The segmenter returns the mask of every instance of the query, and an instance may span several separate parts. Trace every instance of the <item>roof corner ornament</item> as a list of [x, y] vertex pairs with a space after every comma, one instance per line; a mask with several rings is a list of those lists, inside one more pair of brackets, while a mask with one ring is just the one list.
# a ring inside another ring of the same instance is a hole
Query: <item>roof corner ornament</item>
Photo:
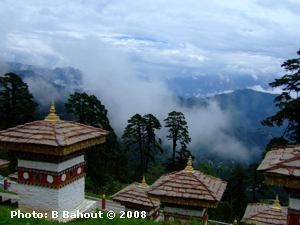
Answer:
[[54, 101], [52, 100], [50, 111], [50, 115], [49, 113], [48, 116], [46, 116], [44, 120], [47, 121], [60, 121], [59, 115], [58, 117], [55, 113], [56, 111], [54, 105]]
[[189, 156], [189, 158], [186, 168], [182, 171], [186, 172], [190, 172], [194, 173], [195, 171], [192, 166], [191, 156]]
[[143, 175], [142, 185], [141, 183], [139, 186], [139, 187], [143, 188], [147, 188], [148, 186], [146, 183], [145, 179], [145, 175]]
[[276, 195], [276, 199], [274, 205], [273, 204], [272, 208], [277, 209], [281, 209], [282, 208], [280, 204], [279, 205], [278, 195]]

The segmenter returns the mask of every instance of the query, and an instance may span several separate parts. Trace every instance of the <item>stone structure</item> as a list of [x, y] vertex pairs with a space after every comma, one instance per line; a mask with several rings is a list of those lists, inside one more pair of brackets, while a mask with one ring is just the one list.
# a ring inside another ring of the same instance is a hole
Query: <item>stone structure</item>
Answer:
[[279, 203], [278, 196], [276, 196], [276, 200], [274, 204], [275, 205], [271, 205], [260, 203], [256, 203], [248, 204], [246, 211], [241, 222], [244, 222], [248, 224], [267, 225], [272, 225], [270, 224], [279, 225], [286, 225], [287, 221], [287, 212], [288, 208], [286, 207], [281, 207]]
[[287, 220], [287, 224], [299, 224], [300, 218], [300, 155], [300, 144], [297, 145], [275, 148], [268, 152], [262, 162], [258, 168], [258, 170], [265, 172], [265, 183], [271, 185], [283, 186], [285, 191], [290, 194], [288, 212]]
[[202, 219], [206, 224], [208, 220], [207, 208], [212, 207], [217, 207], [218, 203], [221, 199], [226, 187], [227, 183], [218, 178], [205, 174], [199, 171], [195, 171], [192, 166], [191, 158], [190, 156], [187, 167], [184, 170], [167, 174], [162, 176], [152, 185], [148, 188], [147, 192], [150, 199], [159, 199], [164, 205], [164, 212], [165, 220], [170, 220], [170, 217], [174, 217], [183, 220], [188, 220], [193, 217]]
[[96, 202], [86, 200], [84, 196], [84, 179], [85, 175], [84, 168], [84, 152], [90, 147], [96, 144], [104, 143], [109, 132], [101, 129], [74, 122], [60, 120], [55, 113], [54, 103], [52, 101], [50, 113], [43, 121], [36, 121], [5, 130], [0, 132], [0, 149], [7, 149], [13, 152], [18, 158], [18, 164], [16, 168], [18, 175], [17, 181], [18, 185], [19, 203], [19, 210], [23, 212], [39, 212], [47, 215], [47, 219], [51, 219], [53, 210], [58, 212], [58, 217], [54, 220], [65, 221], [62, 217], [62, 211], [77, 212], [91, 212], [95, 210], [96, 206]]
[[120, 204], [125, 206], [125, 211], [131, 211], [133, 215], [135, 211], [138, 211], [140, 216], [142, 211], [146, 211], [146, 218], [150, 219], [151, 220], [156, 220], [159, 216], [160, 202], [156, 200], [150, 200], [147, 195], [146, 190], [148, 186], [145, 181], [145, 177], [143, 177], [143, 179], [142, 184], [138, 183], [134, 183], [130, 185], [118, 192], [114, 194], [111, 198], [112, 199], [116, 202], [120, 203]]

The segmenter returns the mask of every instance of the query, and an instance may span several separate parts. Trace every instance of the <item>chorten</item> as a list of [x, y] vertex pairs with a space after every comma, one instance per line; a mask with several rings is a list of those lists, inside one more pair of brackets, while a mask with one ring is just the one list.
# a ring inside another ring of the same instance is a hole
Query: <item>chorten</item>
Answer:
[[300, 144], [296, 145], [292, 145], [283, 147], [274, 148], [269, 151], [260, 165], [257, 170], [265, 172], [265, 183], [269, 185], [283, 186], [284, 190], [289, 193], [289, 202], [287, 218], [287, 225], [299, 224], [300, 218], [300, 191], [299, 193], [300, 185]]
[[146, 190], [150, 199], [159, 199], [164, 205], [164, 212], [165, 220], [171, 220], [176, 218], [182, 220], [188, 220], [192, 218], [197, 218], [202, 219], [205, 224], [208, 222], [207, 209], [211, 207], [216, 208], [225, 190], [227, 183], [222, 180], [193, 169], [191, 159], [189, 156], [189, 160], [185, 169], [183, 170], [163, 175], [153, 184]]
[[[109, 132], [102, 129], [93, 127], [75, 122], [61, 120], [55, 113], [54, 102], [52, 101], [50, 113], [43, 121], [36, 121], [17, 126], [0, 132], [0, 149], [6, 149], [11, 151], [18, 159], [18, 164], [16, 168], [18, 175], [17, 181], [18, 185], [19, 205], [19, 211], [26, 213], [32, 213], [33, 211], [44, 214], [46, 219], [52, 219], [60, 221], [67, 221], [71, 218], [63, 218], [63, 211], [74, 212], [93, 212], [96, 207], [96, 202], [86, 200], [84, 193], [84, 179], [85, 175], [84, 168], [85, 163], [84, 158], [84, 152], [90, 147], [97, 144], [104, 143]], [[53, 216], [53, 211], [59, 212]]]
[[145, 175], [141, 184], [139, 183], [134, 183], [126, 187], [120, 191], [111, 196], [111, 199], [116, 202], [120, 203], [120, 204], [125, 206], [125, 211], [131, 211], [134, 215], [134, 212], [138, 211], [141, 218], [141, 211], [145, 211], [146, 213], [146, 218], [151, 220], [155, 220], [159, 217], [160, 202], [156, 200], [152, 200], [148, 198], [146, 191], [149, 186], [147, 185], [145, 179]]
[[287, 223], [287, 214], [288, 208], [286, 207], [282, 207], [279, 203], [278, 196], [276, 196], [275, 204], [271, 205], [263, 203], [254, 203], [248, 204], [245, 213], [241, 222], [244, 222], [248, 224], [272, 225], [286, 225]]

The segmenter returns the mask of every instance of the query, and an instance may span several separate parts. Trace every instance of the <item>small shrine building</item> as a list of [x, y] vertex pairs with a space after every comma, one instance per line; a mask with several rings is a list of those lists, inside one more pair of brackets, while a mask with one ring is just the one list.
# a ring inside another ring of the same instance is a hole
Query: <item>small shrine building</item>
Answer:
[[287, 225], [299, 224], [300, 218], [300, 144], [296, 145], [283, 147], [274, 148], [266, 154], [264, 159], [258, 168], [258, 170], [265, 172], [265, 183], [269, 185], [283, 186], [285, 191], [289, 193], [289, 202], [287, 218]]
[[261, 203], [254, 203], [248, 204], [245, 213], [241, 222], [244, 222], [248, 224], [265, 225], [286, 225], [287, 223], [287, 214], [288, 208], [286, 207], [281, 207], [279, 203], [278, 196], [276, 196], [276, 200], [274, 204], [272, 205]]
[[211, 207], [216, 208], [224, 193], [227, 183], [218, 178], [205, 174], [199, 171], [194, 170], [192, 166], [191, 157], [189, 157], [189, 160], [185, 169], [181, 171], [171, 173], [163, 175], [152, 185], [148, 188], [147, 192], [150, 199], [159, 199], [164, 205], [164, 212], [165, 220], [171, 220], [176, 218], [180, 220], [188, 220], [192, 218], [198, 218], [203, 220], [206, 225], [208, 222], [208, 218], [207, 209]]
[[126, 212], [131, 211], [132, 213], [132, 217], [134, 217], [134, 212], [138, 211], [141, 218], [141, 212], [144, 211], [146, 212], [146, 218], [152, 220], [156, 220], [159, 216], [160, 202], [156, 200], [149, 199], [146, 190], [149, 186], [147, 185], [145, 181], [145, 177], [143, 177], [143, 180], [141, 184], [139, 183], [134, 183], [126, 187], [120, 191], [111, 196], [111, 199], [116, 202], [120, 203], [121, 205], [125, 206], [125, 210]]
[[[85, 199], [84, 188], [84, 179], [85, 175], [84, 168], [85, 163], [84, 158], [84, 152], [90, 147], [97, 144], [104, 143], [109, 132], [102, 129], [93, 127], [75, 122], [60, 120], [55, 113], [54, 102], [52, 101], [50, 113], [43, 121], [36, 121], [0, 131], [0, 149], [10, 150], [18, 159], [18, 164], [16, 168], [18, 174], [17, 178], [19, 202], [19, 210], [24, 213], [32, 213], [33, 211], [44, 214], [46, 219], [52, 219], [66, 222], [72, 218], [63, 219], [63, 211], [67, 211], [70, 213], [78, 212], [82, 213], [95, 211], [96, 205], [96, 201], [90, 201]], [[58, 212], [53, 218], [52, 215], [53, 211]]]

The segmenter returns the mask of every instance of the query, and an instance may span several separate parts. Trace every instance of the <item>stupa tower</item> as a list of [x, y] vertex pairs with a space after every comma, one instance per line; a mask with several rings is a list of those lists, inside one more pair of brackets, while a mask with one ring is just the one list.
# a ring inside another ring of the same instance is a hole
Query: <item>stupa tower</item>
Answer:
[[56, 220], [63, 221], [67, 221], [62, 218], [62, 211], [76, 212], [78, 210], [81, 212], [91, 212], [95, 210], [96, 206], [95, 202], [86, 200], [84, 196], [84, 180], [85, 175], [84, 168], [84, 152], [90, 147], [97, 144], [104, 143], [109, 132], [102, 129], [93, 127], [75, 122], [61, 120], [55, 113], [54, 102], [52, 101], [50, 113], [43, 121], [36, 121], [5, 130], [0, 132], [0, 149], [9, 149], [18, 159], [18, 164], [16, 168], [18, 172], [18, 180], [19, 210], [23, 212], [36, 212], [47, 213], [47, 219], [51, 219], [52, 211], [57, 211], [59, 216]]

